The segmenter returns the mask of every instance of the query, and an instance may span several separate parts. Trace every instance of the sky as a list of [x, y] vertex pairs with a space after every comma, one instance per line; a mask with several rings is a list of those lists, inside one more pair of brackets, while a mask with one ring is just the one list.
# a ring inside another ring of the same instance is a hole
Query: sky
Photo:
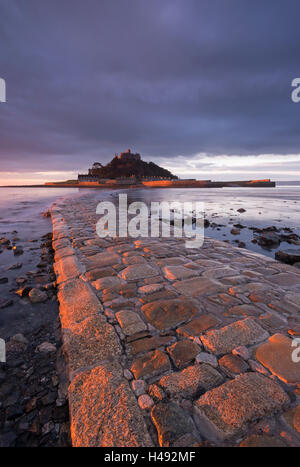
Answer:
[[156, 162], [180, 177], [219, 180], [262, 178], [270, 177], [275, 180], [300, 180], [300, 105], [291, 100], [291, 81], [300, 75], [300, 0], [115, 0], [0, 0], [0, 77], [6, 81], [6, 103], [0, 103], [0, 184], [25, 184], [76, 178], [78, 172], [85, 173], [95, 160], [107, 164], [114, 155], [128, 148], [140, 153], [144, 160]]

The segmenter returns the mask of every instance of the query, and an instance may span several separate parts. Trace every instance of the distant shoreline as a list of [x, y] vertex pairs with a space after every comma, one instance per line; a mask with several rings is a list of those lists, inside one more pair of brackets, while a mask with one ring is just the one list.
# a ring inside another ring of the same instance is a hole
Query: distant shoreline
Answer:
[[94, 182], [67, 183], [61, 182], [48, 182], [42, 185], [41, 184], [35, 185], [20, 185], [0, 186], [0, 188], [15, 188], [19, 187], [24, 188], [26, 187], [31, 188], [80, 188], [113, 189], [122, 189], [127, 188], [131, 189], [140, 188], [213, 188], [221, 188], [228, 187], [232, 188], [251, 187], [251, 188], [258, 187], [276, 187], [276, 182], [272, 181], [269, 179], [265, 179], [261, 180], [229, 181], [192, 180], [163, 180], [143, 181], [140, 183], [107, 183], [101, 184]]

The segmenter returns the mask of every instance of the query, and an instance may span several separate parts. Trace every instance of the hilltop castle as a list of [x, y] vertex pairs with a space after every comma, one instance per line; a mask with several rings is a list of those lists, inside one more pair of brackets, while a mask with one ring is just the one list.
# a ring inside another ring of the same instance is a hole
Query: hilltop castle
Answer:
[[78, 180], [79, 184], [93, 183], [98, 184], [116, 184], [134, 184], [141, 180], [173, 180], [178, 178], [167, 170], [159, 166], [152, 162], [149, 163], [142, 160], [139, 153], [132, 153], [130, 149], [115, 155], [111, 162], [104, 166], [99, 162], [94, 163], [91, 169], [88, 170], [88, 174], [78, 174]]
[[116, 153], [115, 157], [116, 157], [120, 160], [129, 161], [133, 161], [133, 160], [137, 161], [141, 160], [141, 157], [139, 153], [131, 153], [131, 150], [129, 149], [128, 148], [126, 152], [121, 152], [120, 155], [117, 155]]

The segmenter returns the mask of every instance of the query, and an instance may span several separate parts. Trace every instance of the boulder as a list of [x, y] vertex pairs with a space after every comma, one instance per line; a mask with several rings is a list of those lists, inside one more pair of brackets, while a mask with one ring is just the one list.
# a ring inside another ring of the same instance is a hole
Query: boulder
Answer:
[[273, 232], [264, 232], [259, 236], [257, 240], [259, 245], [261, 246], [270, 247], [274, 247], [279, 245], [281, 241], [281, 240], [280, 236]]
[[282, 250], [276, 252], [275, 255], [275, 259], [284, 263], [293, 265], [295, 263], [300, 262], [300, 249], [287, 249], [287, 250], [280, 251]]
[[28, 293], [31, 302], [34, 303], [38, 303], [45, 302], [48, 298], [47, 293], [40, 290], [36, 288], [34, 288], [30, 290], [29, 295]]

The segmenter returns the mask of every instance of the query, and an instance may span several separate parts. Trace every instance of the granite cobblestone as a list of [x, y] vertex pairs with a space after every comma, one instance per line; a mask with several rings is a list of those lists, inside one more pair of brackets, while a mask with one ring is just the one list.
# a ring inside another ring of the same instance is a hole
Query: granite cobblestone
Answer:
[[[65, 354], [69, 367], [70, 386], [69, 391], [72, 440], [74, 446], [194, 446], [204, 443], [221, 446], [274, 445], [299, 445], [300, 364], [291, 362], [292, 337], [300, 334], [300, 270], [256, 254], [207, 237], [200, 251], [184, 249], [183, 239], [162, 239], [98, 238], [95, 229], [97, 200], [91, 194], [58, 202], [52, 210], [56, 269]], [[264, 424], [267, 416], [271, 420], [267, 437], [258, 431], [259, 423]], [[105, 425], [109, 419], [109, 430]]]

